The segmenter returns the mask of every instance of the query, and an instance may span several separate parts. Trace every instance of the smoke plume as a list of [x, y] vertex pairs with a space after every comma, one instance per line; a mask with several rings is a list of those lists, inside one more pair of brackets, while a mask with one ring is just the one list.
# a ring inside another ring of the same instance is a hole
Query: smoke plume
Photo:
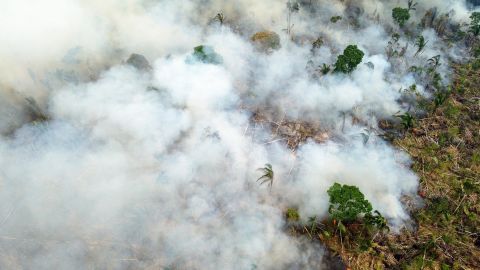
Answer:
[[[428, 40], [425, 50], [416, 55], [414, 43], [403, 35], [397, 40], [399, 49], [408, 46], [402, 59], [390, 57], [386, 49], [393, 32], [403, 32], [391, 19], [391, 9], [404, 1], [300, 1], [300, 12], [292, 14], [292, 27], [287, 25], [287, 9], [284, 1], [224, 0], [195, 1], [153, 0], [47, 0], [43, 1], [5, 0], [0, 5], [0, 149], [0, 269], [323, 269], [321, 245], [289, 235], [285, 228], [284, 209], [295, 206], [304, 220], [312, 216], [327, 218], [328, 203], [327, 189], [335, 182], [356, 185], [396, 231], [410, 223], [408, 211], [402, 201], [406, 196], [415, 199], [418, 177], [411, 171], [408, 155], [390, 145], [381, 136], [378, 120], [396, 121], [393, 115], [410, 111], [413, 105], [406, 100], [404, 90], [415, 84], [419, 94], [429, 98], [434, 90], [427, 80], [412, 73], [411, 66], [423, 67], [432, 56], [440, 55], [439, 74], [444, 85], [451, 79], [448, 61], [461, 61], [465, 54], [463, 46], [446, 44], [433, 26], [420, 30], [416, 26], [430, 8], [436, 7], [437, 16], [447, 15], [451, 26], [468, 22], [469, 11], [464, 1], [421, 1], [406, 28]], [[356, 44], [366, 55], [354, 73], [319, 75], [318, 67], [325, 63], [332, 65], [348, 44]], [[321, 138], [311, 137], [292, 148], [281, 134], [296, 133], [287, 129], [288, 123], [310, 123]], [[263, 29], [279, 33], [281, 48], [268, 53], [258, 50], [249, 38]], [[196, 45], [210, 45], [224, 60], [218, 65], [188, 60]], [[275, 176], [272, 186], [258, 184], [259, 170], [267, 163], [272, 164]], [[144, 69], [126, 62], [131, 53], [143, 55], [149, 62]], [[213, 19], [219, 12], [225, 17], [223, 24]], [[312, 42], [320, 38], [321, 46], [312, 49]], [[337, 23], [330, 22], [332, 16], [342, 16]], [[266, 120], [262, 122], [254, 120], [259, 114]], [[290, 27], [291, 35], [283, 30]]]

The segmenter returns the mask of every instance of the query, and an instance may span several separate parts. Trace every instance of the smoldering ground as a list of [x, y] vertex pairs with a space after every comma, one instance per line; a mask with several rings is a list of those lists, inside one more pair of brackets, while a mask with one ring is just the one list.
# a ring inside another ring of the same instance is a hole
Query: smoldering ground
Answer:
[[[358, 186], [375, 208], [386, 217], [393, 228], [400, 228], [410, 221], [402, 201], [403, 196], [415, 197], [418, 179], [409, 169], [409, 156], [391, 146], [373, 131], [366, 143], [362, 135], [366, 129], [375, 130], [379, 119], [392, 119], [394, 114], [410, 110], [410, 105], [401, 102], [403, 89], [415, 83], [420, 94], [431, 95], [427, 82], [411, 74], [409, 66], [423, 66], [431, 56], [440, 55], [444, 64], [437, 69], [446, 83], [449, 78], [448, 59], [460, 60], [464, 52], [462, 46], [448, 46], [432, 28], [421, 32], [430, 42], [422, 54], [416, 56], [414, 49], [407, 50], [402, 61], [391, 59], [385, 49], [393, 31], [400, 31], [389, 16], [392, 7], [405, 3], [397, 1], [302, 1], [300, 11], [293, 15], [293, 34], [285, 35], [287, 8], [282, 1], [110, 1], [5, 1], [0, 10], [0, 49], [0, 133], [0, 267], [7, 269], [322, 269], [323, 249], [317, 244], [289, 236], [285, 230], [284, 209], [293, 206], [298, 207], [301, 217], [326, 217], [328, 208], [327, 190], [335, 181]], [[251, 118], [256, 111], [281, 124], [283, 120], [314, 122], [328, 135], [323, 143], [308, 140], [295, 149], [289, 148], [270, 126], [257, 124]], [[332, 63], [348, 44], [356, 44], [366, 53], [363, 62], [351, 75], [330, 74], [314, 79], [306, 67]], [[464, 1], [430, 1], [420, 3], [411, 19], [418, 22], [429, 8], [436, 6], [439, 14], [448, 14], [451, 21], [460, 25], [468, 19]], [[255, 49], [250, 40], [251, 34], [266, 29], [280, 33], [281, 49], [267, 54]], [[186, 61], [198, 44], [211, 45], [224, 61], [221, 65]], [[272, 187], [257, 184], [258, 168], [271, 163], [276, 174]], [[140, 70], [124, 62], [133, 51], [150, 59], [152, 69]], [[321, 36], [324, 43], [313, 51], [309, 41]], [[219, 11], [226, 17], [222, 25], [212, 20]], [[334, 25], [329, 19], [339, 14], [344, 18]], [[403, 47], [411, 41], [402, 37], [397, 45]], [[351, 20], [357, 15], [354, 28]]]

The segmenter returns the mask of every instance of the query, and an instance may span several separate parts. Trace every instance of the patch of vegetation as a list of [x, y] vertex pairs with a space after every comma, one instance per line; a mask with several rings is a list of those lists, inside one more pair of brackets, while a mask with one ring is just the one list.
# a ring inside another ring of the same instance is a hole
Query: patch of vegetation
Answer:
[[402, 28], [409, 19], [410, 18], [409, 9], [405, 8], [397, 7], [392, 10], [392, 17], [397, 24]]
[[300, 216], [297, 209], [295, 208], [288, 208], [286, 212], [286, 215], [287, 221], [292, 222], [298, 222], [300, 220]]
[[416, 48], [417, 46], [417, 52], [416, 50], [415, 56], [419, 55], [420, 54], [424, 51], [425, 48], [427, 43], [428, 43], [422, 35], [420, 35], [416, 38], [415, 43]]
[[359, 217], [371, 212], [372, 211], [372, 207], [369, 201], [365, 199], [363, 193], [361, 193], [358, 187], [346, 185], [342, 185], [338, 183], [334, 183], [328, 190], [327, 192], [330, 198], [330, 202], [329, 213], [332, 219], [335, 219], [341, 222], [349, 222], [357, 220]]
[[[410, 214], [415, 223], [415, 229], [404, 229], [397, 233], [389, 233], [385, 220], [378, 212], [368, 212], [370, 206], [357, 188], [336, 184], [328, 191], [333, 197], [331, 210], [332, 218], [323, 221], [313, 217], [305, 224], [291, 226], [291, 233], [295, 235], [303, 235], [322, 242], [330, 251], [341, 256], [350, 269], [480, 269], [480, 213], [480, 132], [478, 125], [480, 118], [480, 72], [474, 70], [472, 64], [454, 65], [454, 79], [451, 89], [429, 101], [429, 106], [424, 106], [428, 113], [422, 118], [416, 119], [414, 127], [408, 129], [403, 137], [394, 139], [392, 144], [409, 153], [413, 160], [412, 168], [420, 178], [418, 194], [423, 200], [424, 206], [418, 209], [410, 209]], [[414, 201], [407, 197], [405, 201]]]
[[334, 66], [334, 72], [351, 73], [362, 61], [364, 54], [364, 52], [359, 49], [356, 45], [349, 45], [344, 51], [342, 55], [339, 55], [336, 62]]
[[192, 58], [197, 61], [199, 61], [208, 64], [214, 64], [218, 65], [223, 63], [223, 57], [215, 52], [212, 46], [201, 45], [196, 47], [195, 46], [192, 56], [189, 60], [189, 62], [192, 62]]
[[323, 75], [324, 75], [328, 74], [331, 70], [331, 69], [330, 65], [328, 65], [324, 63], [321, 67], [320, 70]]
[[260, 184], [261, 185], [267, 183], [271, 189], [272, 185], [273, 187], [274, 172], [272, 168], [272, 165], [267, 163], [263, 168], [259, 168], [258, 170], [262, 171], [263, 175], [257, 179], [257, 183], [259, 180]]
[[335, 23], [342, 19], [342, 17], [340, 16], [334, 16], [330, 18], [330, 22]]
[[397, 116], [401, 121], [400, 123], [405, 130], [408, 130], [414, 127], [415, 120], [414, 116], [407, 112], [406, 113], [398, 115]]
[[470, 25], [469, 30], [473, 35], [478, 36], [480, 33], [480, 12], [473, 12], [470, 17], [471, 21]]

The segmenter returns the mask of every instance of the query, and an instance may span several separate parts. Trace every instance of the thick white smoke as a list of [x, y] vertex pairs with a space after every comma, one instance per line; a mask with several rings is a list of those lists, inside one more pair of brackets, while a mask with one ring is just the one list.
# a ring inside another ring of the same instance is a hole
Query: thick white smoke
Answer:
[[[408, 109], [397, 101], [402, 97], [399, 91], [417, 82], [419, 91], [427, 96], [426, 85], [417, 81], [408, 70], [411, 65], [421, 66], [432, 56], [441, 55], [444, 62], [439, 71], [447, 82], [449, 72], [446, 59], [460, 59], [463, 48], [445, 45], [432, 29], [422, 33], [430, 42], [422, 55], [414, 57], [413, 43], [400, 64], [389, 59], [384, 52], [394, 25], [390, 17], [392, 7], [405, 3], [398, 1], [318, 1], [294, 14], [294, 41], [282, 31], [286, 26], [286, 7], [284, 1], [173, 1], [136, 0], [114, 1], [48, 0], [44, 1], [6, 0], [0, 6], [0, 157], [0, 269], [322, 269], [323, 248], [286, 234], [283, 213], [286, 207], [297, 206], [303, 219], [313, 216], [326, 217], [328, 206], [327, 189], [335, 182], [357, 185], [394, 228], [402, 227], [410, 217], [401, 202], [403, 196], [416, 196], [417, 178], [409, 169], [409, 158], [372, 133], [366, 144], [362, 135], [366, 128], [376, 130], [378, 119], [387, 119]], [[252, 114], [258, 111], [279, 124], [283, 120], [309, 122], [320, 126], [328, 139], [322, 144], [310, 139], [293, 152], [270, 126], [253, 123]], [[357, 44], [365, 53], [364, 62], [350, 75], [330, 74], [317, 79], [308, 72], [309, 59], [316, 66], [333, 62], [348, 44]], [[452, 18], [460, 22], [467, 20], [468, 12], [463, 1], [430, 1], [420, 3], [413, 20], [418, 22], [429, 7], [437, 6], [440, 13], [454, 11]], [[248, 39], [252, 34], [265, 28], [281, 34], [282, 48], [270, 54], [259, 53]], [[223, 64], [187, 63], [193, 47], [200, 44], [210, 44], [223, 58]], [[272, 164], [276, 176], [272, 187], [257, 185], [258, 169], [266, 163]], [[151, 62], [152, 70], [140, 70], [123, 62], [132, 52], [144, 54]], [[322, 37], [325, 44], [312, 53], [311, 43], [295, 40], [300, 37], [310, 40]], [[350, 12], [360, 12], [358, 27], [352, 28], [347, 20]], [[211, 22], [218, 11], [225, 14], [226, 25]], [[336, 14], [345, 18], [334, 25], [329, 22]], [[44, 115], [43, 121], [34, 121], [39, 114]], [[402, 45], [411, 41], [400, 39]]]

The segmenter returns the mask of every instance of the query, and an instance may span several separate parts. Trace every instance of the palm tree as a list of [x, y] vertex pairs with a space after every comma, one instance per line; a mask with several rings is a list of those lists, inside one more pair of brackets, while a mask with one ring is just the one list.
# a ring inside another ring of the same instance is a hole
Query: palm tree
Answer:
[[265, 167], [257, 169], [263, 172], [263, 174], [259, 179], [258, 177], [257, 182], [260, 181], [260, 185], [265, 184], [263, 183], [268, 183], [270, 188], [271, 188], [273, 184], [274, 174], [272, 167], [272, 165], [267, 163], [266, 165], [265, 163]]

